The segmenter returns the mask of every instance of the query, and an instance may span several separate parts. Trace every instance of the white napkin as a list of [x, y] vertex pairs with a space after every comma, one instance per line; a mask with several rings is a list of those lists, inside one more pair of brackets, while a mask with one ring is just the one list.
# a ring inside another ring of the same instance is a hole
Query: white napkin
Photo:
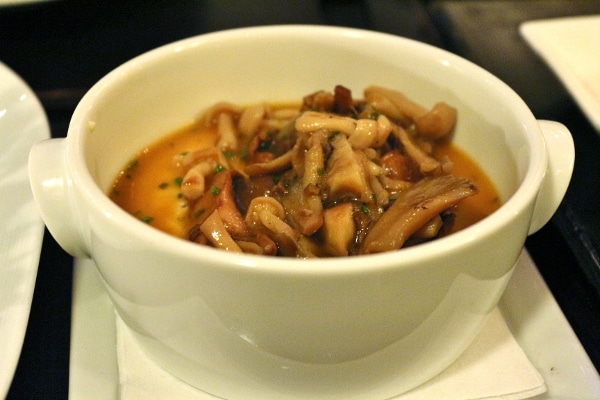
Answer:
[[[396, 398], [396, 400], [428, 400], [433, 399], [456, 400], [516, 400], [529, 398], [545, 392], [546, 388], [542, 377], [531, 363], [510, 332], [499, 310], [495, 309], [490, 315], [478, 337], [458, 360], [436, 377], [417, 388]], [[120, 382], [120, 399], [125, 400], [177, 399], [182, 400], [214, 400], [215, 398], [184, 383], [162, 369], [147, 357], [134, 340], [131, 333], [122, 320], [117, 315], [117, 348]]]

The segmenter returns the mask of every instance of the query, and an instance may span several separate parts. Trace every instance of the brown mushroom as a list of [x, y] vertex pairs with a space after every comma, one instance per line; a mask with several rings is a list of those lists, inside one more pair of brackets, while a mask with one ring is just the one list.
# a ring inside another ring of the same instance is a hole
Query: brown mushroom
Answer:
[[284, 207], [274, 198], [267, 196], [255, 197], [250, 203], [245, 219], [245, 223], [252, 231], [264, 233], [272, 239], [277, 245], [282, 255], [289, 256], [296, 256], [298, 252], [298, 240], [300, 235], [284, 221], [285, 215]]
[[354, 209], [353, 203], [345, 202], [328, 209], [324, 210], [324, 221], [322, 229], [323, 239], [326, 246], [329, 251], [331, 256], [347, 256], [351, 245], [356, 233], [356, 228], [353, 217]]
[[361, 246], [360, 253], [365, 254], [387, 251], [401, 248], [409, 238], [437, 215], [453, 206], [463, 199], [477, 193], [477, 189], [469, 180], [462, 178], [458, 178], [452, 175], [443, 175], [443, 176], [423, 178], [408, 189], [402, 192], [393, 204], [385, 211], [368, 232]]
[[214, 210], [204, 221], [200, 226], [200, 229], [204, 235], [214, 247], [235, 252], [242, 252], [241, 248], [238, 246], [230, 235], [221, 219], [217, 210]]

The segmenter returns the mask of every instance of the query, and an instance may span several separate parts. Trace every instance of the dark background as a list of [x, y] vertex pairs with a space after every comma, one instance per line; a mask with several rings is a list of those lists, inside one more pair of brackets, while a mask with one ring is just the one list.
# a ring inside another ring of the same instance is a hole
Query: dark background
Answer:
[[[65, 137], [70, 116], [80, 98], [98, 79], [120, 64], [150, 49], [183, 38], [207, 32], [237, 27], [273, 24], [316, 24], [349, 26], [397, 34], [445, 48], [475, 62], [495, 74], [511, 86], [528, 104], [537, 118], [555, 120], [565, 124], [573, 134], [576, 148], [576, 162], [572, 182], [561, 207], [548, 225], [528, 239], [527, 247], [552, 292], [596, 367], [600, 367], [600, 167], [600, 138], [559, 81], [518, 35], [518, 27], [521, 22], [533, 19], [600, 13], [600, 1], [592, 0], [435, 0], [302, 0], [265, 0], [256, 2], [240, 0], [76, 1], [56, 0], [26, 5], [0, 7], [0, 60], [16, 71], [37, 93], [47, 112], [54, 137]], [[20, 360], [8, 397], [12, 399], [68, 398], [69, 357], [72, 279], [72, 260], [46, 231], [28, 328]]]

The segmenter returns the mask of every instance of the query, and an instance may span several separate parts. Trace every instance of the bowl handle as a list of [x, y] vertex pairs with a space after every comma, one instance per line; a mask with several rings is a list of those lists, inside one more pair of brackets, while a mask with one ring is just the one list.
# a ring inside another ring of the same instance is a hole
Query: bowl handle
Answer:
[[574, 165], [575, 153], [573, 139], [568, 129], [562, 124], [557, 122], [544, 120], [539, 120], [538, 122], [544, 138], [548, 155], [548, 166], [537, 199], [530, 228], [528, 234], [532, 234], [536, 232], [540, 229], [548, 222], [559, 206], [566, 192], [571, 178]]
[[34, 144], [30, 150], [28, 164], [31, 186], [34, 197], [47, 228], [62, 248], [72, 256], [89, 258], [81, 228], [77, 207], [73, 204], [74, 200], [73, 182], [66, 166], [66, 139], [48, 139]]

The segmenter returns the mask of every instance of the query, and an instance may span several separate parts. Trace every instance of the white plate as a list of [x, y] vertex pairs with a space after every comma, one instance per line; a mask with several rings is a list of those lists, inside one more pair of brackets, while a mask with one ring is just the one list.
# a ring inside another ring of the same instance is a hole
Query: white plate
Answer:
[[27, 166], [29, 150], [33, 143], [49, 137], [50, 131], [44, 110], [33, 92], [22, 79], [6, 66], [0, 62], [0, 234], [0, 398], [4, 398], [11, 383], [21, 350], [28, 320], [44, 231], [44, 225], [33, 200], [28, 177]]
[[[600, 377], [555, 301], [527, 253], [523, 252], [510, 283], [499, 305], [501, 311], [514, 336], [545, 380], [548, 390], [545, 394], [535, 397], [536, 400], [564, 399], [600, 400]], [[70, 379], [69, 396], [71, 400], [103, 400], [118, 399], [119, 387], [118, 366], [116, 350], [116, 319], [114, 310], [91, 261], [76, 260], [75, 266], [71, 340]], [[201, 399], [213, 399], [207, 395], [203, 395]]]
[[521, 35], [529, 44], [546, 62], [564, 84], [598, 132], [600, 133], [600, 15], [528, 21], [520, 26]]

